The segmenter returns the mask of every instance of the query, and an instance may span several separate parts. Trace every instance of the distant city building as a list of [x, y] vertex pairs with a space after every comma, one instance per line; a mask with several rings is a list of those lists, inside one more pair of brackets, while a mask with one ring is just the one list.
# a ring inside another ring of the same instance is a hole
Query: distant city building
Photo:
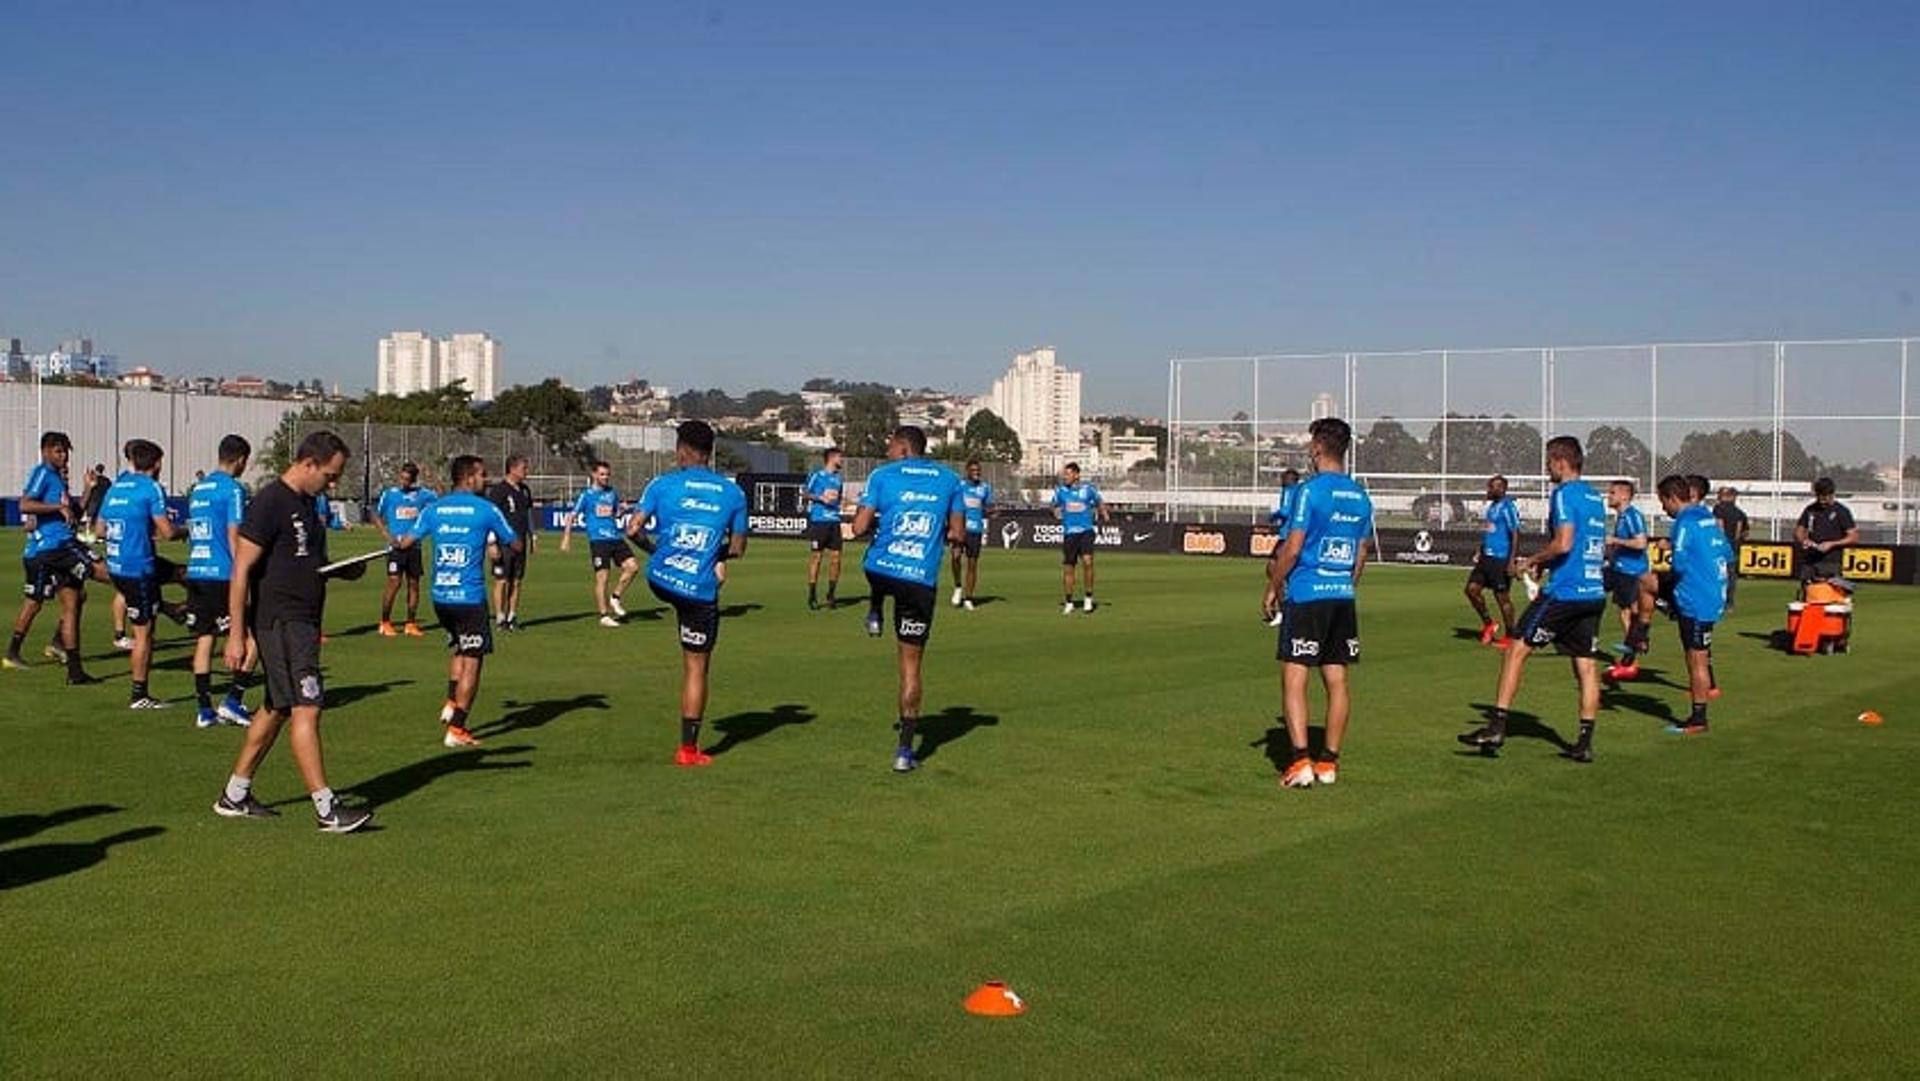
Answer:
[[500, 344], [485, 333], [455, 333], [440, 343], [439, 385], [448, 385], [461, 380], [476, 401], [489, 402], [496, 397], [500, 366]]
[[221, 382], [220, 392], [225, 395], [245, 397], [265, 397], [267, 393], [267, 384], [264, 379], [252, 376], [238, 376]]
[[445, 339], [436, 339], [421, 331], [397, 331], [377, 342], [376, 392], [383, 394], [401, 396], [440, 388], [461, 380], [477, 401], [492, 401], [496, 396], [500, 375], [500, 344], [484, 332], [458, 332]]
[[1082, 373], [1059, 367], [1053, 347], [1043, 347], [1017, 355], [1007, 373], [994, 382], [986, 405], [1019, 435], [1027, 464], [1040, 463], [1048, 453], [1074, 453], [1080, 448], [1081, 387]]
[[1321, 392], [1315, 396], [1312, 402], [1310, 420], [1317, 420], [1335, 416], [1335, 400], [1333, 394], [1326, 392]]
[[163, 389], [166, 384], [164, 377], [144, 366], [138, 366], [120, 375], [117, 380], [120, 386], [133, 389]]

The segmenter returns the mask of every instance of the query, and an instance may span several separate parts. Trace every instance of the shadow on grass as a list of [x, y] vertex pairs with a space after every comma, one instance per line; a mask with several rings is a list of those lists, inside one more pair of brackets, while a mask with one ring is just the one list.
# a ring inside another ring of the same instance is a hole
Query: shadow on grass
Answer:
[[[1552, 727], [1545, 724], [1537, 715], [1509, 710], [1506, 726], [1506, 740], [1510, 742], [1517, 739], [1534, 739], [1549, 743], [1563, 753], [1573, 746]], [[1492, 722], [1495, 707], [1489, 703], [1475, 703], [1472, 707], [1482, 713], [1481, 723]], [[1484, 757], [1484, 752], [1477, 749], [1465, 749], [1456, 753], [1471, 757]]]
[[521, 631], [536, 627], [594, 619], [598, 617], [594, 611], [582, 611], [545, 616], [534, 619], [522, 621], [517, 625]]
[[742, 604], [732, 605], [721, 608], [719, 614], [725, 618], [737, 618], [751, 612], [763, 609], [764, 605], [757, 603], [746, 603]]
[[43, 815], [23, 814], [0, 816], [0, 845], [29, 838], [47, 830], [69, 823], [105, 814], [117, 813], [124, 808], [105, 804], [86, 804], [66, 808]]
[[164, 827], [147, 826], [119, 832], [89, 843], [54, 843], [27, 845], [0, 853], [0, 890], [16, 889], [81, 871], [104, 862], [113, 846], [146, 839], [165, 833]]
[[506, 747], [451, 751], [368, 778], [342, 790], [376, 808], [396, 802], [445, 777], [457, 774], [529, 768], [534, 764], [526, 760], [496, 761], [499, 757], [524, 753], [533, 750], [531, 746], [520, 745]]
[[[1263, 749], [1265, 756], [1277, 772], [1284, 771], [1292, 759], [1291, 741], [1283, 717], [1278, 717], [1275, 724], [1267, 729], [1260, 737], [1250, 743], [1249, 747]], [[1325, 726], [1310, 724], [1308, 728], [1308, 750], [1311, 755], [1319, 755], [1325, 748]]]
[[413, 685], [415, 681], [411, 678], [384, 681], [380, 683], [357, 684], [340, 687], [325, 688], [325, 709], [340, 709], [365, 699], [386, 693], [398, 687]]
[[509, 700], [502, 704], [510, 710], [498, 719], [472, 728], [473, 733], [482, 738], [501, 735], [509, 732], [539, 728], [569, 714], [584, 710], [606, 710], [611, 708], [605, 695], [600, 693], [586, 693], [567, 698], [553, 699], [524, 703]]
[[711, 728], [721, 734], [721, 739], [706, 749], [706, 753], [715, 756], [724, 754], [739, 746], [786, 726], [807, 724], [816, 719], [816, 715], [805, 705], [788, 703], [775, 706], [770, 710], [742, 712], [712, 721]]
[[998, 726], [1000, 719], [997, 715], [978, 713], [970, 706], [950, 706], [939, 714], [921, 718], [916, 727], [918, 742], [915, 753], [922, 762], [932, 757], [941, 747], [963, 738], [978, 728]]
[[1668, 724], [1680, 720], [1669, 702], [1651, 695], [1616, 688], [1603, 695], [1602, 706], [1603, 711], [1623, 711], [1640, 714]]
[[982, 595], [972, 598], [976, 608], [998, 603], [1006, 603], [1009, 599], [1000, 595], [990, 595]]

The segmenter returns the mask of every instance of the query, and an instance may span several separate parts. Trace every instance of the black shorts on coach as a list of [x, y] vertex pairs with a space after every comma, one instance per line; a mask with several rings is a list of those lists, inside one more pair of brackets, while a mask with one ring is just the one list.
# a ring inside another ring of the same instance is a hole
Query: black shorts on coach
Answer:
[[907, 644], [924, 646], [929, 639], [933, 617], [937, 607], [935, 587], [913, 583], [868, 571], [866, 575], [872, 596], [870, 607], [881, 610], [884, 601], [890, 597], [894, 603], [894, 627], [896, 639]]
[[1313, 667], [1354, 665], [1360, 661], [1360, 648], [1356, 605], [1354, 601], [1337, 599], [1300, 603], [1287, 603], [1282, 606], [1282, 622], [1279, 632], [1277, 658], [1283, 662]]
[[255, 628], [254, 632], [266, 691], [265, 702], [268, 709], [278, 711], [299, 707], [321, 707], [325, 701], [320, 662], [320, 631], [313, 623], [290, 619]]
[[679, 638], [684, 651], [703, 654], [711, 653], [717, 641], [720, 621], [717, 603], [683, 597], [664, 589], [657, 583], [648, 581], [653, 594], [675, 612]]

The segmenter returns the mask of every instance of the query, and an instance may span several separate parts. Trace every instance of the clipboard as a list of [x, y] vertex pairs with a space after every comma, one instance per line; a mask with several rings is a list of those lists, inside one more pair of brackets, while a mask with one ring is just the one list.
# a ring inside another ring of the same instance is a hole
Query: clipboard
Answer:
[[320, 568], [318, 573], [322, 575], [332, 574], [344, 569], [360, 564], [384, 558], [390, 553], [391, 549], [384, 548], [378, 550], [334, 561]]

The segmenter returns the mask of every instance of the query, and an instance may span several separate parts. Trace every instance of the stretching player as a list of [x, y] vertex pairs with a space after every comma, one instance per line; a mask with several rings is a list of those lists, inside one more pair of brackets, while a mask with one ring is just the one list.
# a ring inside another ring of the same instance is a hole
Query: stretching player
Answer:
[[1638, 657], [1647, 648], [1656, 584], [1649, 557], [1650, 535], [1645, 516], [1633, 502], [1638, 492], [1631, 480], [1615, 480], [1607, 487], [1607, 507], [1615, 513], [1614, 524], [1606, 539], [1607, 559], [1604, 584], [1618, 610], [1624, 638], [1616, 648], [1617, 662], [1606, 670], [1607, 679], [1619, 681], [1638, 679]]
[[1687, 478], [1670, 476], [1659, 482], [1658, 491], [1663, 510], [1673, 519], [1671, 564], [1674, 582], [1673, 609], [1688, 669], [1691, 710], [1688, 720], [1669, 726], [1669, 731], [1682, 734], [1704, 734], [1708, 729], [1708, 701], [1718, 695], [1711, 655], [1713, 628], [1724, 612], [1733, 549], [1710, 511], [1691, 496]]
[[486, 491], [487, 498], [499, 508], [509, 524], [522, 540], [522, 547], [516, 550], [499, 550], [492, 564], [494, 614], [497, 626], [515, 632], [520, 628], [518, 617], [522, 587], [536, 539], [532, 516], [532, 493], [525, 482], [528, 474], [528, 463], [525, 456], [515, 454], [506, 459], [504, 476]]
[[992, 486], [982, 479], [982, 467], [979, 459], [969, 459], [965, 464], [965, 478], [961, 490], [964, 505], [966, 530], [963, 541], [953, 547], [952, 570], [955, 584], [951, 602], [971, 612], [975, 607], [978, 565], [981, 556], [986, 528], [994, 510]]
[[1540, 551], [1521, 561], [1517, 569], [1528, 574], [1545, 567], [1548, 576], [1539, 596], [1522, 616], [1515, 641], [1503, 657], [1495, 705], [1489, 724], [1457, 738], [1490, 754], [1504, 743], [1509, 709], [1517, 695], [1526, 662], [1535, 651], [1552, 645], [1571, 658], [1578, 685], [1578, 738], [1565, 756], [1581, 764], [1593, 761], [1593, 733], [1601, 696], [1597, 666], [1599, 623], [1605, 608], [1604, 564], [1607, 521], [1601, 497], [1581, 477], [1585, 455], [1577, 438], [1562, 435], [1547, 442], [1548, 472], [1555, 483], [1548, 518], [1549, 541]]
[[650, 591], [675, 612], [683, 664], [680, 710], [680, 739], [675, 766], [696, 767], [709, 765], [712, 759], [697, 746], [707, 701], [710, 661], [720, 627], [718, 570], [725, 560], [743, 557], [747, 542], [747, 499], [737, 484], [710, 469], [715, 441], [714, 431], [705, 421], [689, 420], [678, 426], [675, 457], [679, 469], [655, 478], [645, 489], [629, 525], [633, 536], [650, 557], [646, 570]]
[[[1366, 564], [1373, 515], [1370, 497], [1346, 472], [1345, 461], [1353, 436], [1346, 421], [1329, 417], [1313, 421], [1310, 430], [1314, 477], [1301, 485], [1286, 526], [1286, 540], [1271, 563], [1262, 609], [1267, 616], [1282, 615], [1277, 658], [1283, 662], [1283, 700], [1292, 758], [1280, 778], [1281, 787], [1300, 788], [1336, 783], [1339, 756], [1350, 717], [1348, 668], [1360, 661], [1355, 588]], [[1309, 759], [1307, 683], [1310, 669], [1318, 668], [1327, 699], [1324, 749], [1318, 762]]]
[[824, 452], [822, 468], [813, 472], [808, 478], [802, 497], [807, 509], [807, 536], [809, 543], [808, 579], [808, 606], [810, 610], [818, 609], [817, 588], [820, 568], [824, 553], [828, 563], [827, 609], [832, 610], [836, 605], [837, 585], [841, 575], [843, 538], [842, 525], [843, 456], [840, 448], [832, 447]]
[[463, 454], [454, 458], [450, 466], [451, 491], [426, 506], [406, 533], [398, 539], [398, 550], [416, 553], [427, 538], [432, 538], [434, 572], [430, 591], [436, 617], [446, 634], [449, 651], [448, 697], [441, 714], [444, 746], [456, 748], [479, 745], [466, 725], [476, 699], [485, 657], [492, 652], [493, 642], [484, 569], [490, 545], [514, 554], [521, 550], [522, 540], [495, 503], [482, 496], [488, 479], [483, 459]]
[[[624, 592], [641, 567], [626, 541], [620, 522], [618, 492], [612, 487], [610, 463], [595, 460], [590, 467], [590, 486], [582, 492], [564, 525], [560, 551], [568, 553], [575, 519], [579, 519], [588, 539], [594, 579], [594, 597], [603, 627], [618, 627], [626, 612], [621, 602]], [[607, 587], [609, 572], [613, 567], [619, 570], [618, 582], [610, 594]]]
[[[1521, 523], [1517, 502], [1508, 496], [1508, 481], [1503, 475], [1495, 475], [1487, 481], [1482, 538], [1479, 552], [1464, 593], [1481, 622], [1480, 643], [1505, 649], [1511, 645], [1515, 624], [1515, 615], [1510, 596], [1511, 584], [1510, 566], [1513, 560]], [[1484, 598], [1485, 591], [1493, 591], [1502, 619], [1498, 625], [1492, 620]]]
[[[229, 617], [227, 605], [240, 524], [245, 514], [247, 491], [237, 478], [245, 473], [250, 457], [250, 442], [236, 434], [228, 434], [218, 443], [219, 466], [192, 487], [189, 498], [187, 588], [187, 626], [195, 638], [193, 669], [197, 707], [196, 726], [205, 729], [223, 722], [245, 727], [251, 719], [244, 705], [245, 682], [257, 659], [243, 623], [236, 628]], [[216, 638], [237, 634], [247, 643], [241, 667], [230, 669], [231, 680], [226, 696], [216, 710], [212, 701], [212, 665]]]
[[399, 468], [398, 484], [382, 491], [377, 504], [376, 519], [390, 550], [387, 562], [387, 579], [383, 591], [378, 633], [385, 637], [398, 636], [391, 617], [395, 600], [404, 579], [406, 591], [406, 615], [404, 635], [421, 638], [424, 634], [417, 621], [423, 570], [418, 548], [401, 549], [399, 541], [410, 533], [422, 510], [437, 498], [433, 489], [418, 485], [419, 467], [409, 460]]
[[1074, 612], [1073, 593], [1076, 566], [1082, 567], [1084, 589], [1082, 607], [1084, 612], [1092, 613], [1096, 606], [1093, 593], [1095, 580], [1094, 558], [1096, 543], [1096, 517], [1103, 523], [1108, 520], [1108, 512], [1100, 493], [1092, 483], [1082, 481], [1079, 464], [1070, 462], [1064, 466], [1061, 482], [1049, 497], [1054, 515], [1062, 524], [1063, 582], [1063, 615]]
[[125, 448], [130, 468], [119, 475], [109, 488], [98, 517], [104, 528], [107, 568], [120, 597], [125, 599], [126, 618], [132, 629], [129, 709], [140, 710], [163, 709], [168, 703], [150, 696], [148, 683], [153, 649], [153, 621], [158, 613], [160, 580], [175, 573], [175, 564], [156, 559], [155, 539], [174, 540], [184, 533], [169, 517], [164, 493], [156, 479], [163, 456], [161, 447], [145, 439], [132, 439]]
[[29, 518], [29, 530], [23, 556], [25, 595], [3, 664], [7, 668], [27, 668], [20, 652], [34, 619], [46, 601], [59, 598], [61, 610], [53, 644], [47, 651], [65, 664], [68, 685], [82, 685], [100, 682], [81, 667], [80, 637], [87, 579], [109, 582], [105, 568], [91, 550], [77, 539], [72, 525], [81, 518], [67, 486], [66, 473], [71, 451], [70, 438], [62, 431], [46, 431], [40, 439], [41, 461], [31, 470], [19, 502], [21, 513]]
[[870, 588], [869, 634], [879, 635], [885, 599], [893, 598], [899, 676], [898, 741], [892, 769], [903, 774], [919, 767], [913, 743], [922, 703], [922, 660], [937, 605], [936, 589], [944, 543], [964, 543], [965, 517], [960, 478], [946, 467], [925, 458], [926, 438], [923, 429], [908, 425], [895, 430], [888, 443], [889, 462], [872, 472], [861, 495], [854, 525], [856, 536], [878, 526], [863, 563]]

